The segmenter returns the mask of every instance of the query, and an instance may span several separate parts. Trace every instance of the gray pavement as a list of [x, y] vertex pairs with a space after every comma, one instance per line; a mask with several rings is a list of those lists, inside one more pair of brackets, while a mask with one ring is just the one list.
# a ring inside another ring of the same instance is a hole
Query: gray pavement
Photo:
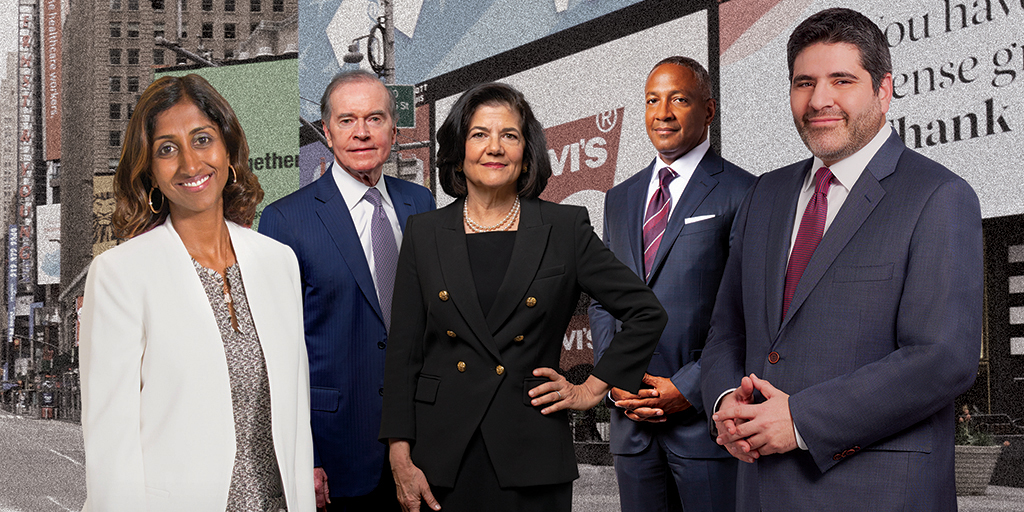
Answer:
[[[84, 455], [80, 425], [58, 421], [29, 419], [0, 411], [0, 512], [70, 512], [80, 510], [85, 498]], [[618, 493], [613, 467], [608, 466], [580, 465], [579, 471], [581, 476], [574, 484], [573, 512], [619, 512]], [[1024, 489], [1011, 487], [989, 486], [986, 496], [958, 497], [959, 510], [963, 512], [995, 512], [1024, 511]]]
[[[608, 466], [579, 465], [580, 478], [574, 483], [573, 512], [619, 512], [618, 494], [613, 467]], [[985, 496], [963, 496], [957, 498], [959, 512], [1024, 512], [1024, 489], [1011, 487], [989, 486]]]

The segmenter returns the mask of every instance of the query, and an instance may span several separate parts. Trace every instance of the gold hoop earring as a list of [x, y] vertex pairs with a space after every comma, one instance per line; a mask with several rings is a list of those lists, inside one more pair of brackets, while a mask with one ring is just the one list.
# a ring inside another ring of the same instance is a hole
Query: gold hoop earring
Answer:
[[460, 174], [464, 173], [463, 172], [462, 164], [458, 164], [456, 168], [456, 173]]
[[526, 163], [524, 163], [522, 171], [523, 175], [524, 174], [528, 173], [528, 164]]
[[[153, 191], [158, 189], [155, 186], [150, 189], [148, 196], [149, 202], [149, 207], [153, 214], [159, 215], [160, 211], [154, 207], [153, 202]], [[161, 196], [161, 203], [160, 209], [162, 209], [163, 203], [163, 197]]]
[[237, 183], [237, 175], [233, 167], [234, 166], [229, 165], [229, 173], [230, 171], [232, 177], [232, 181], [229, 183], [227, 183], [227, 185], [231, 185], [232, 184]]

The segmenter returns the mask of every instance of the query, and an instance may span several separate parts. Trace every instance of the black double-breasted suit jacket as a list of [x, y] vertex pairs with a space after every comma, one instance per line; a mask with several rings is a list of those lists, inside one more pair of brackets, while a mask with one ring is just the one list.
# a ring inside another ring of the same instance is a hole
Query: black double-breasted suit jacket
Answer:
[[432, 485], [452, 487], [467, 445], [478, 428], [502, 487], [552, 484], [570, 481], [578, 477], [570, 429], [565, 410], [546, 416], [530, 403], [529, 390], [548, 380], [531, 375], [536, 367], [558, 368], [564, 334], [582, 291], [596, 298], [624, 324], [592, 374], [611, 385], [636, 392], [666, 322], [666, 314], [651, 290], [607, 249], [591, 228], [586, 208], [522, 199], [519, 225], [509, 266], [487, 317], [481, 311], [471, 270], [462, 218], [463, 199], [443, 209], [409, 217], [399, 260], [393, 303], [392, 326], [386, 361], [384, 406], [380, 439], [403, 438], [412, 443], [412, 458]]

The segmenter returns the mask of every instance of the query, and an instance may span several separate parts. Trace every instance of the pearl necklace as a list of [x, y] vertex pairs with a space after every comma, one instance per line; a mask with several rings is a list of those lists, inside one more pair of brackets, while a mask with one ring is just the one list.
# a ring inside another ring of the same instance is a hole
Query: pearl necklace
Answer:
[[503, 220], [492, 226], [483, 226], [472, 220], [469, 215], [468, 210], [468, 197], [464, 204], [464, 221], [471, 231], [475, 233], [497, 231], [504, 231], [510, 228], [519, 214], [520, 210], [520, 201], [517, 195], [513, 205]]

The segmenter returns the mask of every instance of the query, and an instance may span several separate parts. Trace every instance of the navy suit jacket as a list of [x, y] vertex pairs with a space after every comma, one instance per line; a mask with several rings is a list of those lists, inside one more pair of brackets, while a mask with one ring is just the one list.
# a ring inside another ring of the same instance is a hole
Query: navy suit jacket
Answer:
[[982, 331], [982, 234], [979, 201], [970, 186], [953, 172], [911, 150], [893, 133], [869, 162], [813, 254], [796, 289], [786, 317], [782, 318], [783, 289], [798, 194], [812, 161], [806, 160], [760, 176], [737, 216], [732, 249], [712, 319], [712, 329], [703, 357], [702, 389], [706, 408], [711, 409], [721, 392], [738, 385], [742, 376], [754, 372], [788, 395], [792, 420], [809, 449], [764, 456], [753, 464], [740, 464], [740, 510], [769, 511], [817, 510], [928, 511], [956, 510], [953, 460], [954, 398], [969, 388], [977, 371]]
[[[729, 250], [730, 229], [737, 210], [754, 179], [753, 175], [728, 162], [709, 149], [699, 163], [672, 211], [648, 283], [670, 316], [647, 373], [669, 378], [680, 392], [694, 406], [671, 416], [664, 424], [638, 423], [627, 418], [620, 409], [613, 409], [610, 449], [613, 454], [636, 454], [642, 452], [657, 435], [670, 451], [681, 457], [704, 458], [730, 457], [729, 453], [708, 438], [703, 403], [700, 390], [701, 354], [707, 337], [711, 314]], [[604, 222], [604, 241], [617, 257], [639, 276], [644, 276], [643, 241], [642, 229], [646, 208], [647, 194], [654, 167], [654, 162], [646, 168], [608, 191], [605, 199]], [[616, 320], [595, 300], [590, 309], [590, 321], [596, 361], [601, 358], [617, 328]], [[708, 215], [714, 217], [686, 224], [686, 219]]]
[[[335, 496], [362, 496], [373, 490], [380, 482], [386, 448], [377, 439], [382, 407], [385, 351], [387, 335], [372, 277], [347, 205], [329, 168], [318, 180], [267, 206], [260, 217], [259, 231], [291, 247], [298, 259], [302, 284], [305, 337], [309, 359], [311, 418], [314, 446], [314, 466], [323, 467], [329, 479], [331, 494]], [[410, 215], [435, 209], [434, 199], [426, 188], [387, 176], [383, 176], [402, 229]]]

